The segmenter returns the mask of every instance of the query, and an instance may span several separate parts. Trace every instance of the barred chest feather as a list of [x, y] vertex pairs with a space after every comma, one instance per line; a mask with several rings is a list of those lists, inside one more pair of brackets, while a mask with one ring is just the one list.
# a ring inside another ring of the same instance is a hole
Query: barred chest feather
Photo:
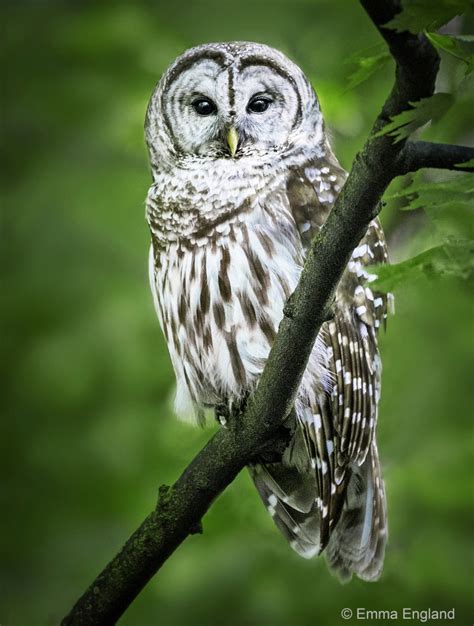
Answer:
[[[176, 410], [183, 417], [198, 413], [203, 408], [238, 399], [253, 389], [262, 371], [283, 314], [284, 303], [296, 286], [302, 268], [304, 255], [301, 238], [280, 181], [269, 181], [264, 193], [248, 193], [248, 185], [240, 193], [247, 193], [238, 210], [228, 210], [200, 211], [201, 223], [192, 222], [193, 217], [182, 212], [181, 237], [174, 238], [166, 215], [170, 213], [149, 202], [148, 210], [160, 211], [160, 219], [149, 220], [155, 225], [154, 240], [150, 253], [150, 276], [156, 309], [168, 346], [177, 380]], [[308, 369], [311, 373], [311, 389], [314, 394], [326, 376], [322, 357], [317, 354], [317, 347]], [[202, 214], [207, 216], [207, 222], [202, 224]]]

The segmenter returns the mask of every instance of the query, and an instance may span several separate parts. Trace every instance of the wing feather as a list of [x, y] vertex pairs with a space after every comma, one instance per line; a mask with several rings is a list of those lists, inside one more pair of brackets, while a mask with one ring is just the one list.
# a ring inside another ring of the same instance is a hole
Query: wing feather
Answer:
[[[376, 423], [378, 394], [380, 383], [380, 362], [377, 345], [377, 331], [387, 318], [388, 299], [385, 294], [375, 292], [369, 287], [372, 279], [369, 267], [389, 261], [383, 231], [377, 219], [370, 224], [365, 236], [354, 251], [336, 293], [335, 314], [334, 319], [324, 324], [320, 336], [326, 348], [327, 366], [332, 386], [327, 399], [316, 397], [300, 419], [316, 476], [319, 498], [321, 546], [325, 546], [330, 535], [330, 529], [337, 521], [345, 491], [351, 472], [350, 463], [363, 464], [371, 447]], [[306, 249], [323, 224], [346, 177], [345, 173], [330, 155], [330, 163], [313, 162], [293, 172], [287, 187], [289, 202], [303, 245]], [[322, 175], [325, 181], [325, 195], [320, 194]]]
[[[368, 563], [379, 549], [383, 553], [384, 540], [379, 539], [385, 529], [377, 527], [384, 514], [383, 484], [372, 490], [371, 480], [379, 471], [374, 436], [380, 380], [380, 363], [377, 346], [377, 331], [387, 316], [387, 297], [370, 289], [370, 266], [388, 259], [383, 233], [378, 221], [374, 220], [359, 245], [354, 251], [336, 292], [334, 318], [322, 326], [317, 344], [328, 371], [325, 384], [316, 376], [308, 387], [302, 386], [295, 406], [298, 422], [292, 442], [283, 456], [282, 463], [267, 463], [262, 461], [250, 468], [251, 475], [262, 498], [276, 524], [299, 554], [308, 557], [320, 552], [329, 544], [329, 561], [341, 574], [356, 569], [363, 577], [374, 578], [380, 573], [380, 564]], [[286, 190], [289, 207], [305, 251], [323, 224], [345, 179], [345, 174], [335, 159], [331, 162], [311, 162], [290, 172]], [[371, 454], [369, 466], [363, 462]]]

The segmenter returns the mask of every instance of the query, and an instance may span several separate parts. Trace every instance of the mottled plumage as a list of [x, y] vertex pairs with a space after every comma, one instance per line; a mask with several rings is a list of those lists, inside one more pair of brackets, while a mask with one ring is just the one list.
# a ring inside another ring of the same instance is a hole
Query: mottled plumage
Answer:
[[[283, 315], [284, 304], [297, 284], [308, 245], [325, 220], [346, 178], [331, 150], [316, 95], [300, 69], [276, 50], [254, 43], [206, 44], [185, 53], [165, 73], [151, 98], [146, 118], [146, 135], [153, 179], [147, 198], [147, 218], [151, 229], [150, 278], [157, 314], [167, 342], [177, 381], [176, 410], [182, 415], [193, 415], [202, 420], [205, 409], [214, 409], [218, 417], [223, 415], [221, 408], [239, 405], [256, 386]], [[377, 330], [387, 317], [387, 297], [370, 289], [370, 265], [388, 261], [385, 240], [378, 220], [374, 220], [354, 253], [337, 290], [334, 319], [323, 324], [301, 383], [295, 406], [297, 419], [292, 440], [279, 462], [261, 462], [248, 468], [260, 495], [278, 527], [298, 553], [308, 558], [324, 550], [330, 567], [345, 579], [354, 574], [371, 581], [381, 574], [387, 532], [384, 493], [375, 439], [381, 368], [377, 345]]]

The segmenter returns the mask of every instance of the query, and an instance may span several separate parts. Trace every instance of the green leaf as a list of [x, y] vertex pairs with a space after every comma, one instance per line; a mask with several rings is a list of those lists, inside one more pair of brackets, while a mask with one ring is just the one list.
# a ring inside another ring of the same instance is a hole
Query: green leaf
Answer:
[[454, 101], [453, 95], [448, 93], [438, 93], [428, 98], [425, 98], [413, 103], [409, 103], [412, 108], [405, 111], [391, 118], [391, 122], [386, 125], [373, 136], [377, 137], [389, 134], [395, 138], [394, 142], [396, 143], [408, 137], [417, 129], [430, 121], [435, 122], [439, 120], [449, 109], [452, 105]]
[[347, 64], [355, 65], [356, 69], [347, 77], [348, 83], [346, 90], [352, 89], [365, 81], [377, 71], [383, 67], [391, 58], [391, 56], [386, 49], [385, 44], [379, 44], [368, 49], [354, 53], [347, 61]]
[[471, 0], [402, 0], [402, 11], [386, 24], [385, 26], [399, 32], [406, 31], [417, 33], [427, 30], [431, 31], [436, 30], [456, 16], [468, 10], [472, 5]]
[[401, 210], [412, 210], [423, 209], [435, 228], [442, 241], [449, 237], [453, 237], [457, 239], [474, 239], [474, 176], [467, 174], [459, 174], [450, 180], [435, 182], [420, 182], [419, 178], [413, 182], [409, 186], [397, 193], [392, 195], [391, 198], [402, 198], [408, 203]]
[[450, 180], [434, 182], [421, 182], [416, 179], [408, 186], [398, 192], [387, 197], [387, 199], [404, 198], [409, 202], [402, 210], [415, 210], [420, 208], [433, 207], [440, 207], [453, 205], [473, 207], [474, 203], [474, 176], [467, 174], [459, 174]]
[[378, 291], [388, 292], [394, 290], [401, 284], [409, 280], [415, 280], [425, 277], [435, 279], [445, 276], [453, 276], [466, 279], [474, 279], [474, 241], [467, 240], [465, 241], [452, 241], [439, 245], [398, 264], [378, 266], [373, 269], [377, 275], [377, 279], [371, 283], [371, 289]]
[[425, 34], [435, 47], [446, 52], [466, 64], [466, 74], [468, 74], [474, 70], [474, 55], [472, 47], [472, 43], [474, 42], [474, 37], [466, 35], [462, 36], [448, 35], [443, 35], [436, 33], [425, 32]]

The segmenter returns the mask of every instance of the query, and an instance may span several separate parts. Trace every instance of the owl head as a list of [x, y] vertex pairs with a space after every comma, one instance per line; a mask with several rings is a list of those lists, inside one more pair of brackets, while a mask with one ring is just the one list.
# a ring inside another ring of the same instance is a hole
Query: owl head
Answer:
[[323, 122], [317, 97], [310, 83], [301, 70], [282, 53], [265, 45], [246, 42], [204, 44], [189, 50], [175, 60], [160, 80], [150, 100], [146, 118], [145, 129], [152, 167], [178, 159], [184, 163], [188, 160], [243, 159], [249, 157], [274, 155], [278, 158], [283, 153], [301, 145], [311, 145], [312, 149], [324, 142]]

